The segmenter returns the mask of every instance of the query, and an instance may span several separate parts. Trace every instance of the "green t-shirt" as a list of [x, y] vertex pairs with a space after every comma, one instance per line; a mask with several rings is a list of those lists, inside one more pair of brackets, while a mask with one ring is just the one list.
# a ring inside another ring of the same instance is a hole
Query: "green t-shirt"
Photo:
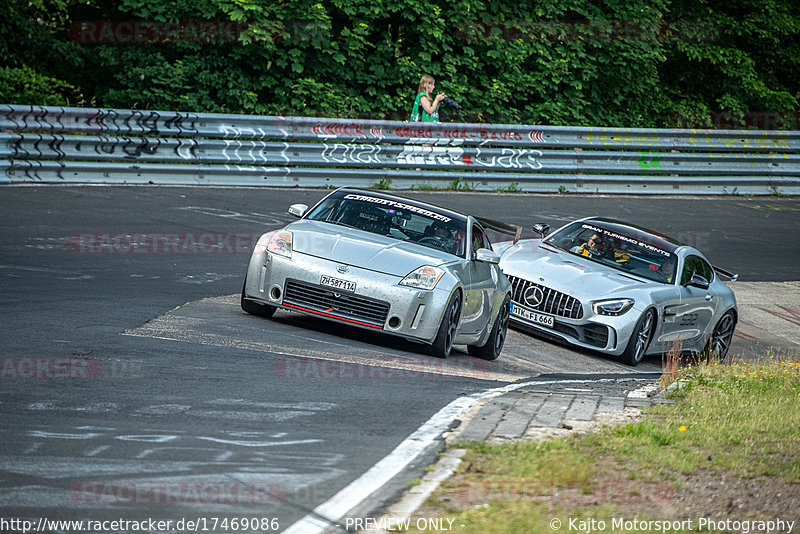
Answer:
[[431, 116], [429, 115], [420, 104], [421, 97], [427, 94], [421, 91], [416, 97], [411, 114], [410, 122], [439, 122], [438, 107]]

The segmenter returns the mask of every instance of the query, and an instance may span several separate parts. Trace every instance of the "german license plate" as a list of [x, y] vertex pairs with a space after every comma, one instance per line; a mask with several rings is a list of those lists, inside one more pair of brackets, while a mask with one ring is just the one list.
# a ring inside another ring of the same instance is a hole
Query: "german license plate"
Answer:
[[534, 323], [553, 328], [554, 324], [554, 317], [552, 316], [533, 311], [516, 304], [512, 304], [511, 314]]
[[320, 280], [320, 284], [326, 286], [341, 290], [352, 292], [355, 292], [356, 288], [356, 283], [351, 281], [335, 278], [323, 275]]

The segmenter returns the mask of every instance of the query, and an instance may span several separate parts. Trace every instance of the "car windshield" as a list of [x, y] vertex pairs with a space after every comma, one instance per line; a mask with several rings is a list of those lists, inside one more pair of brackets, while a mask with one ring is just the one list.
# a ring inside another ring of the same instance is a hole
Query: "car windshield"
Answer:
[[368, 195], [361, 193], [343, 191], [331, 195], [325, 199], [306, 216], [307, 220], [322, 221], [418, 244], [433, 249], [464, 257], [466, 240], [466, 219], [454, 216], [445, 211], [436, 211], [433, 207], [408, 203], [400, 199], [392, 199]]
[[677, 260], [675, 253], [676, 245], [658, 236], [621, 224], [611, 224], [595, 221], [584, 221], [570, 224], [547, 238], [544, 242], [586, 259], [650, 280], [667, 284], [673, 283], [675, 279]]

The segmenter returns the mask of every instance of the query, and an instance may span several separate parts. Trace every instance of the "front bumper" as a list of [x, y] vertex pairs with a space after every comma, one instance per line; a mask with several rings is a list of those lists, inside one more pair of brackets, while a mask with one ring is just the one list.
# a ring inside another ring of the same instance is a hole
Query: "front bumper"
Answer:
[[[291, 258], [270, 253], [257, 247], [250, 260], [244, 292], [246, 298], [253, 301], [307, 314], [371, 330], [377, 330], [430, 344], [437, 334], [443, 312], [453, 289], [445, 274], [433, 290], [422, 290], [398, 285], [402, 277], [372, 271], [347, 264], [347, 273], [342, 273], [338, 270], [344, 264], [293, 251]], [[320, 284], [323, 276], [355, 283], [355, 292]]]
[[535, 322], [519, 315], [521, 311], [528, 309], [518, 302], [512, 300], [512, 313], [510, 318], [513, 325], [522, 326], [524, 329], [542, 333], [548, 336], [559, 338], [571, 344], [585, 348], [613, 355], [620, 355], [626, 347], [629, 339], [633, 332], [638, 314], [636, 310], [632, 309], [620, 316], [608, 316], [594, 314], [589, 303], [581, 303], [583, 310], [582, 318], [574, 319], [548, 314], [539, 314], [552, 317], [553, 325], [549, 326]]

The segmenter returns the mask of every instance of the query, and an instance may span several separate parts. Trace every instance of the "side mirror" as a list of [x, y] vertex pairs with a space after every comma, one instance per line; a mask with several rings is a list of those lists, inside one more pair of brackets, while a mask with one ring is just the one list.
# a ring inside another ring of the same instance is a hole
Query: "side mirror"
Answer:
[[685, 285], [690, 286], [697, 287], [704, 290], [708, 289], [710, 285], [708, 280], [702, 276], [698, 274], [694, 274], [688, 284]]
[[304, 204], [293, 204], [288, 208], [288, 213], [293, 215], [299, 218], [302, 218], [308, 210], [308, 206]]
[[480, 248], [475, 253], [475, 260], [481, 262], [493, 264], [499, 264], [500, 260], [500, 255], [488, 249]]
[[541, 223], [540, 223], [533, 225], [533, 230], [539, 234], [540, 234], [542, 238], [546, 237], [546, 236], [550, 231], [550, 225]]

